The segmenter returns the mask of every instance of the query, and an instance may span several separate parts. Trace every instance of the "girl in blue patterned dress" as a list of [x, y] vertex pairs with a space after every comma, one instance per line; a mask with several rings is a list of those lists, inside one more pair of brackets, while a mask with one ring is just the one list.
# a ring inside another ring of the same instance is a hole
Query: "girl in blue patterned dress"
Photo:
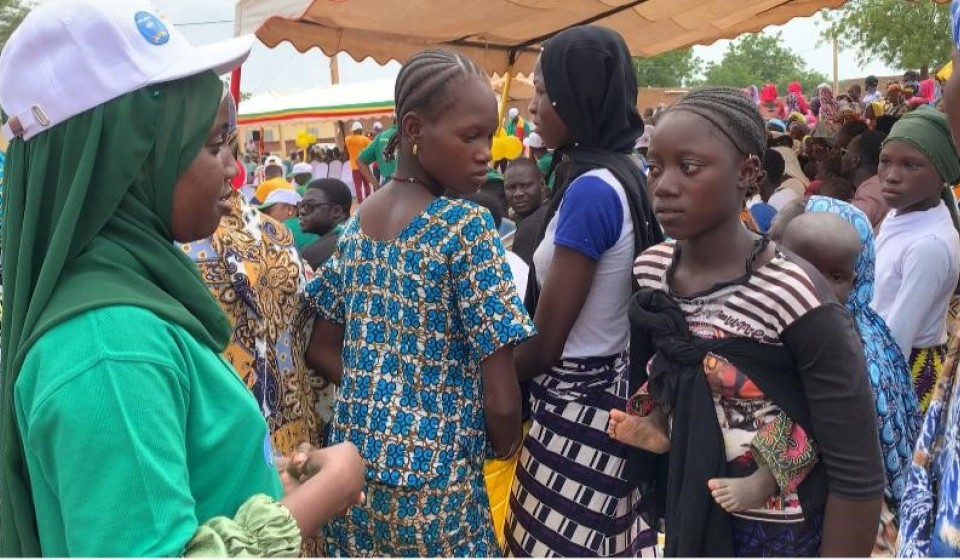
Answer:
[[498, 457], [511, 457], [520, 447], [520, 392], [513, 364], [513, 347], [533, 335], [534, 329], [518, 296], [491, 215], [476, 203], [444, 197], [446, 189], [462, 195], [476, 191], [485, 180], [492, 136], [497, 127], [496, 101], [483, 71], [469, 59], [449, 51], [431, 50], [414, 55], [398, 74], [396, 89], [398, 131], [385, 150], [399, 159], [394, 178], [367, 199], [343, 230], [335, 253], [306, 291], [319, 316], [307, 362], [341, 388], [330, 427], [330, 443], [351, 441], [360, 449], [367, 466], [367, 502], [325, 526], [330, 556], [487, 556], [498, 555], [483, 476], [483, 463], [489, 452]]

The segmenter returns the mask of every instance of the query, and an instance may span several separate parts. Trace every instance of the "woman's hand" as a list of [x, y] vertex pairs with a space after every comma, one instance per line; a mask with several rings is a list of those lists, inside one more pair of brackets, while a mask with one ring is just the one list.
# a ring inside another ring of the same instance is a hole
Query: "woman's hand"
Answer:
[[299, 486], [295, 487], [281, 501], [290, 511], [305, 537], [315, 536], [326, 523], [335, 516], [342, 515], [354, 506], [362, 504], [365, 500], [363, 491], [366, 469], [364, 462], [357, 448], [352, 443], [346, 442], [331, 447], [310, 451], [300, 469]]

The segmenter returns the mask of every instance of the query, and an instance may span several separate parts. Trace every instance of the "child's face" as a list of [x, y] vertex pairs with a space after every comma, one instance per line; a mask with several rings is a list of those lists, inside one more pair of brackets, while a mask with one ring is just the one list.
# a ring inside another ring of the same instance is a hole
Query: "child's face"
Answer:
[[937, 170], [926, 155], [907, 143], [895, 140], [887, 143], [882, 149], [878, 169], [878, 177], [880, 181], [882, 196], [890, 207], [902, 211], [911, 211], [930, 207], [938, 202], [943, 183]]
[[850, 292], [856, 279], [856, 273], [855, 269], [857, 254], [845, 250], [841, 247], [826, 247], [820, 246], [803, 252], [800, 256], [804, 258], [820, 271], [829, 284], [839, 303], [846, 303]]

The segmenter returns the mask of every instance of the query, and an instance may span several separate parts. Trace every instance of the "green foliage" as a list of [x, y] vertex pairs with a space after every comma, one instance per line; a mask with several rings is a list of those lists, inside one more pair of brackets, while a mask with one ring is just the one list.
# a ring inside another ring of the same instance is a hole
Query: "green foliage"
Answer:
[[689, 84], [701, 71], [703, 61], [694, 55], [691, 48], [670, 51], [650, 58], [635, 57], [633, 61], [639, 87], [660, 87], [683, 86]]
[[20, 23], [29, 11], [29, 6], [25, 4], [22, 0], [0, 0], [0, 50], [6, 42], [13, 31]]
[[827, 77], [808, 68], [802, 58], [790, 50], [783, 41], [781, 34], [767, 35], [759, 33], [744, 35], [729, 44], [720, 63], [709, 63], [705, 70], [702, 84], [707, 85], [743, 87], [754, 85], [761, 87], [766, 83], [771, 82], [777, 85], [781, 94], [785, 94], [787, 85], [792, 81], [799, 81], [805, 91], [809, 91], [822, 82], [827, 81]]
[[888, 66], [903, 69], [933, 68], [949, 60], [951, 51], [950, 12], [949, 4], [937, 4], [930, 0], [911, 1], [899, 0], [852, 0], [833, 12], [825, 12], [825, 18], [830, 24], [823, 34], [828, 39], [836, 38], [842, 47], [854, 50], [860, 63], [877, 60]]

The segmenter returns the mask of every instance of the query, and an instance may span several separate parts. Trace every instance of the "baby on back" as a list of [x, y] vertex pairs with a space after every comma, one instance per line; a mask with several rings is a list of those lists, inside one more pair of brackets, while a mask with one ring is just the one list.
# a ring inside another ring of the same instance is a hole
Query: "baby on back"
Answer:
[[836, 214], [824, 212], [808, 212], [794, 217], [784, 224], [782, 238], [779, 242], [781, 246], [801, 257], [815, 267], [828, 282], [839, 303], [845, 303], [856, 279], [856, 262], [862, 248], [860, 238], [854, 226]]

